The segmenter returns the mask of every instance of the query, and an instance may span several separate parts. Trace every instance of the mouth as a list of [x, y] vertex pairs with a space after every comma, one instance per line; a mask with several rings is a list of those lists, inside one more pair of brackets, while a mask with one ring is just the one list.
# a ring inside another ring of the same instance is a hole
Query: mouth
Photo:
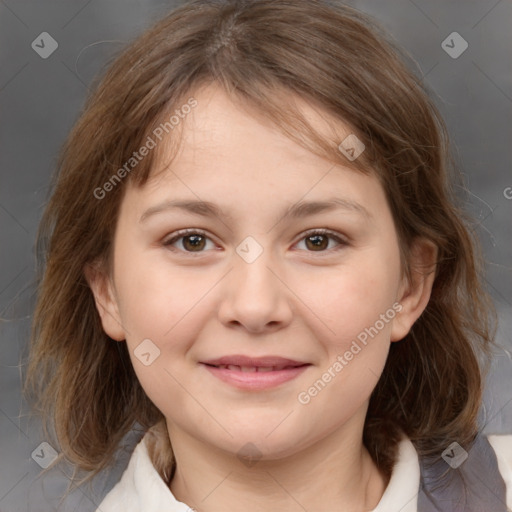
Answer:
[[226, 364], [220, 365], [211, 365], [204, 363], [208, 366], [216, 368], [225, 369], [233, 371], [244, 372], [267, 372], [276, 371], [287, 370], [295, 368], [302, 366], [306, 366], [308, 364], [297, 366], [290, 365], [284, 366], [251, 366], [227, 365]]
[[278, 386], [294, 379], [309, 367], [312, 363], [306, 363], [285, 358], [272, 356], [260, 358], [254, 358], [238, 355], [240, 356], [227, 356], [218, 359], [205, 361], [200, 363], [210, 374], [224, 382], [239, 389], [250, 390], [254, 391], [267, 389]]

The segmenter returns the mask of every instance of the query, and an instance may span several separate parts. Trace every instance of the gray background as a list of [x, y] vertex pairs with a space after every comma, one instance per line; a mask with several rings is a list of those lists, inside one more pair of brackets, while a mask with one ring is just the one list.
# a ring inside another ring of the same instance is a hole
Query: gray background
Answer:
[[[27, 342], [33, 305], [34, 253], [33, 247], [37, 225], [48, 194], [49, 178], [54, 168], [58, 150], [78, 115], [91, 80], [124, 45], [179, 2], [156, 0], [90, 0], [86, 1], [0, 0], [0, 272], [0, 430], [0, 512], [55, 510], [68, 481], [65, 466], [40, 477], [41, 469], [30, 456], [44, 440], [37, 419], [31, 418], [20, 394], [23, 349]], [[489, 377], [481, 420], [485, 433], [512, 433], [511, 303], [512, 299], [511, 242], [512, 180], [511, 170], [512, 68], [510, 57], [512, 45], [512, 1], [397, 0], [383, 1], [357, 0], [349, 3], [376, 17], [417, 62], [448, 124], [469, 189], [467, 208], [475, 216], [475, 227], [482, 241], [487, 261], [487, 283], [500, 315], [500, 326], [497, 340], [502, 348], [498, 350]], [[115, 470], [95, 480], [93, 489], [85, 487], [75, 489], [59, 510], [92, 511], [120, 476], [127, 462], [127, 452], [119, 460]], [[42, 32], [48, 32], [58, 43], [58, 48], [48, 59], [42, 59], [30, 46]], [[449, 57], [440, 44], [455, 30], [468, 42], [468, 49], [457, 58]]]

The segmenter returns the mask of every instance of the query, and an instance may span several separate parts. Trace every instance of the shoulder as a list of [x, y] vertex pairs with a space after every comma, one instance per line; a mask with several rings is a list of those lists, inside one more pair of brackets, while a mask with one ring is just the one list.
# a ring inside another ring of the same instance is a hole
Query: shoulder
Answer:
[[503, 464], [504, 468], [512, 472], [512, 434], [508, 435], [492, 435], [486, 436], [493, 449], [496, 454], [497, 459], [499, 464]]
[[[391, 510], [400, 510], [404, 512], [414, 512], [432, 510], [439, 510], [431, 505], [432, 499], [439, 500], [443, 503], [448, 503], [446, 510], [457, 510], [452, 507], [451, 501], [458, 496], [460, 483], [458, 478], [463, 472], [469, 481], [476, 478], [478, 484], [480, 480], [491, 479], [487, 484], [490, 489], [499, 471], [503, 481], [500, 493], [500, 508], [485, 508], [481, 510], [504, 510], [503, 506], [512, 511], [512, 435], [501, 435], [499, 436], [479, 436], [478, 441], [469, 451], [467, 459], [454, 471], [450, 471], [449, 460], [445, 457], [439, 456], [434, 458], [436, 463], [427, 470], [424, 464], [424, 460], [419, 456], [413, 444], [408, 438], [404, 437], [399, 444], [397, 458], [390, 481], [378, 505], [372, 512], [387, 512]], [[446, 496], [440, 494], [437, 490], [432, 493], [429, 492], [429, 479], [436, 483], [448, 475], [456, 480], [447, 480]]]
[[506, 486], [506, 502], [508, 507], [512, 509], [512, 434], [510, 435], [489, 435], [487, 438], [496, 455], [499, 470]]
[[430, 456], [420, 459], [421, 473], [421, 483], [418, 498], [418, 511], [445, 510], [460, 512], [467, 510], [491, 510], [495, 512], [505, 512], [512, 508], [512, 436], [489, 436], [478, 434], [470, 446], [464, 447], [453, 441], [439, 456]]
[[142, 509], [146, 512], [186, 512], [190, 510], [186, 504], [177, 501], [153, 465], [147, 448], [148, 436], [147, 432], [134, 449], [127, 467], [120, 480], [107, 495], [100, 504], [96, 512], [138, 512]]

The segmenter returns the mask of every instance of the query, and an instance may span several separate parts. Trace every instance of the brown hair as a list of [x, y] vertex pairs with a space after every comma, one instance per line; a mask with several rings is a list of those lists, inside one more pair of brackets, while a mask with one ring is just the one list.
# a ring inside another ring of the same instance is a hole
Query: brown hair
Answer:
[[[403, 62], [408, 58], [361, 13], [338, 3], [306, 0], [211, 1], [192, 1], [176, 9], [127, 48], [114, 62], [91, 96], [63, 148], [52, 195], [43, 216], [38, 237], [38, 251], [43, 254], [25, 392], [35, 394], [46, 426], [53, 426], [63, 454], [78, 467], [94, 475], [109, 465], [121, 440], [136, 421], [145, 429], [156, 425], [150, 449], [160, 475], [173, 474], [174, 462], [163, 416], [144, 393], [132, 367], [125, 343], [113, 342], [103, 330], [90, 288], [84, 277], [85, 265], [101, 260], [108, 271], [118, 211], [127, 183], [142, 186], [153, 171], [157, 151], [150, 152], [124, 179], [116, 181], [104, 199], [94, 197], [171, 112], [192, 96], [196, 87], [215, 81], [242, 104], [251, 105], [297, 142], [331, 160], [377, 176], [383, 186], [392, 211], [399, 238], [404, 271], [411, 276], [407, 261], [413, 239], [425, 237], [438, 247], [437, 271], [429, 304], [404, 340], [392, 344], [385, 369], [372, 395], [364, 429], [364, 442], [378, 467], [389, 477], [402, 431], [410, 438], [421, 455], [438, 454], [453, 441], [468, 447], [477, 433], [476, 419], [482, 396], [482, 377], [478, 358], [489, 354], [495, 322], [493, 306], [480, 281], [481, 259], [477, 242], [454, 191], [461, 176], [450, 157], [446, 129], [421, 80]], [[290, 91], [321, 109], [333, 119], [347, 124], [366, 146], [364, 154], [351, 163], [338, 150], [339, 140], [323, 138], [312, 128], [291, 99]]]

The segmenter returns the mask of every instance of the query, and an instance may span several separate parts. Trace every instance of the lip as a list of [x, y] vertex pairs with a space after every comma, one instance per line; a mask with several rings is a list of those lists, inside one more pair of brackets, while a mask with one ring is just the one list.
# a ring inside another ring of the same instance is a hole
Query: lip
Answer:
[[251, 357], [240, 355], [232, 355], [200, 362], [201, 365], [215, 377], [237, 388], [247, 390], [263, 390], [273, 388], [291, 380], [297, 377], [307, 369], [312, 364], [277, 356]]
[[262, 367], [285, 366], [301, 366], [308, 363], [307, 362], [294, 360], [278, 356], [274, 356], [252, 357], [238, 354], [236, 355], [229, 355], [218, 358], [201, 361], [201, 363], [205, 364], [218, 366], [221, 365], [230, 365], [250, 367]]

